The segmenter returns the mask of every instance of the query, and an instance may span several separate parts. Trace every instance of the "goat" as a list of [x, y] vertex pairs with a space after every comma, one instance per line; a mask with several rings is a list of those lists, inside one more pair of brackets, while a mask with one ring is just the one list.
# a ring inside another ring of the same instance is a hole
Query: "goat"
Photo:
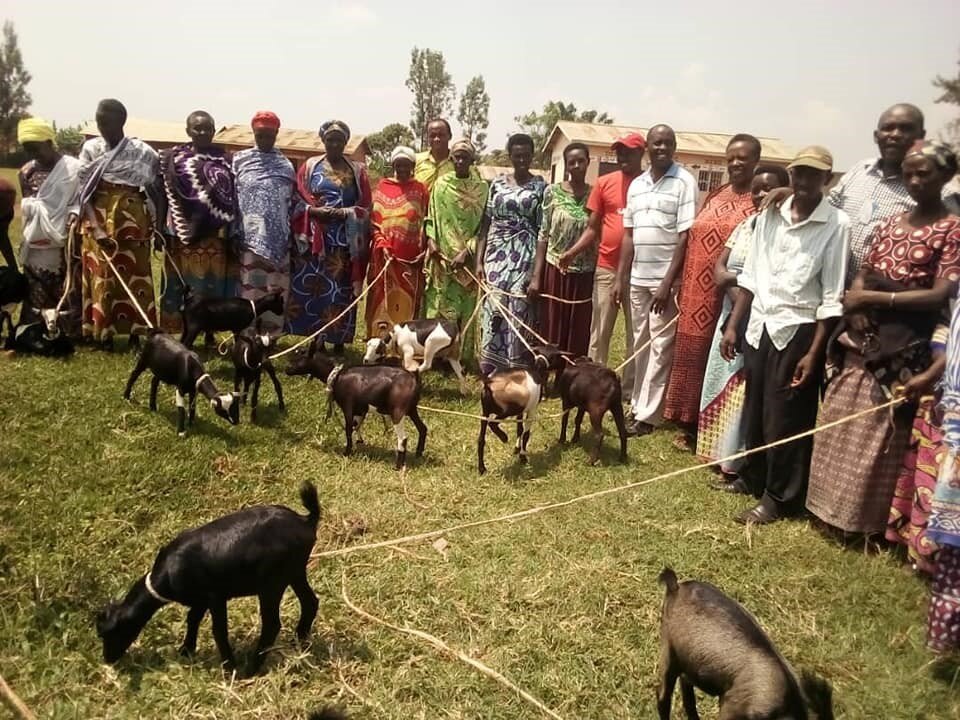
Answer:
[[63, 331], [59, 323], [59, 317], [67, 314], [66, 310], [59, 312], [53, 308], [40, 310], [40, 320], [27, 323], [20, 322], [8, 337], [5, 344], [5, 349], [20, 353], [37, 355], [43, 357], [67, 357], [74, 352], [74, 344]]
[[199, 334], [204, 333], [208, 343], [212, 341], [213, 333], [219, 331], [230, 331], [237, 334], [252, 325], [257, 318], [267, 311], [282, 315], [285, 309], [282, 291], [275, 291], [256, 300], [249, 300], [241, 298], [207, 298], [194, 295], [187, 285], [184, 289], [184, 303], [182, 307], [183, 327], [181, 342], [190, 349]]
[[12, 312], [19, 305], [28, 299], [29, 287], [26, 276], [14, 267], [6, 266], [0, 266], [0, 337], [3, 333], [4, 320], [8, 328], [8, 340], [15, 334], [12, 318]]
[[222, 661], [229, 669], [237, 666], [227, 633], [227, 601], [233, 598], [258, 595], [260, 605], [261, 631], [253, 662], [253, 673], [258, 670], [281, 628], [280, 603], [286, 588], [291, 586], [300, 601], [301, 613], [296, 633], [300, 642], [305, 642], [316, 615], [319, 603], [307, 580], [306, 567], [315, 540], [321, 509], [315, 486], [305, 482], [300, 491], [300, 500], [309, 513], [305, 517], [281, 505], [256, 505], [222, 517], [199, 527], [182, 532], [159, 551], [149, 572], [137, 580], [120, 603], [108, 603], [96, 616], [96, 630], [103, 643], [104, 661], [113, 664], [121, 658], [155, 613], [166, 604], [175, 602], [188, 607], [186, 635], [179, 652], [183, 656], [195, 654], [199, 626], [206, 612], [210, 611], [213, 635]]
[[688, 720], [698, 720], [694, 687], [720, 699], [719, 720], [833, 720], [832, 691], [828, 682], [807, 672], [799, 678], [750, 613], [737, 602], [709, 583], [690, 581], [679, 583], [673, 570], [665, 567], [659, 578], [666, 588], [661, 624], [660, 680], [657, 705], [660, 720], [669, 720], [672, 695], [676, 681], [680, 680], [683, 704]]
[[572, 362], [573, 355], [569, 352], [561, 350], [555, 345], [551, 344], [533, 345], [531, 349], [524, 352], [525, 357], [530, 365], [539, 356], [543, 358], [546, 363], [546, 373], [545, 378], [548, 377], [550, 372], [554, 372], [554, 381], [550, 392], [556, 392], [559, 387], [559, 382], [561, 374], [566, 367]]
[[586, 358], [579, 358], [564, 368], [558, 379], [559, 389], [563, 412], [559, 442], [565, 444], [570, 410], [577, 408], [572, 440], [575, 444], [579, 440], [582, 420], [585, 413], [589, 414], [596, 442], [590, 456], [591, 466], [598, 461], [603, 437], [602, 420], [608, 410], [614, 418], [620, 441], [620, 462], [627, 462], [627, 435], [622, 404], [622, 392], [620, 380], [613, 370]]
[[176, 391], [176, 404], [178, 408], [178, 434], [185, 437], [185, 405], [189, 405], [189, 424], [195, 420], [196, 396], [198, 392], [208, 399], [217, 415], [234, 425], [239, 425], [239, 393], [220, 393], [204, 367], [197, 354], [170, 336], [152, 328], [142, 349], [126, 386], [123, 396], [126, 400], [130, 400], [133, 385], [141, 374], [149, 367], [153, 374], [150, 391], [149, 408], [153, 411], [157, 410], [156, 397], [160, 382], [174, 386]]
[[243, 334], [236, 335], [231, 355], [235, 370], [234, 379], [234, 391], [239, 392], [242, 380], [243, 386], [242, 400], [246, 400], [251, 384], [254, 388], [250, 397], [251, 415], [251, 423], [256, 421], [259, 390], [261, 385], [262, 373], [266, 372], [272, 381], [277, 395], [279, 411], [283, 412], [285, 408], [281, 386], [272, 363], [265, 352], [272, 342], [268, 334]]
[[[515, 450], [521, 464], [527, 464], [527, 447], [530, 435], [530, 427], [535, 420], [538, 405], [542, 399], [542, 391], [545, 383], [546, 359], [540, 357], [535, 359], [533, 369], [515, 368], [497, 370], [482, 378], [480, 430], [477, 445], [479, 474], [485, 474], [487, 468], [484, 459], [487, 426], [505, 444], [509, 439], [499, 425], [499, 421], [511, 417], [517, 417], [517, 438]], [[528, 424], [525, 430], [524, 421]]]
[[371, 406], [381, 415], [390, 417], [397, 437], [395, 469], [400, 470], [406, 464], [407, 435], [403, 425], [403, 417], [409, 417], [419, 433], [415, 457], [422, 457], [428, 429], [419, 416], [418, 405], [421, 389], [419, 375], [403, 369], [380, 365], [366, 365], [344, 368], [326, 356], [308, 354], [295, 357], [286, 370], [288, 376], [304, 375], [317, 378], [327, 384], [329, 393], [327, 419], [331, 415], [333, 401], [341, 408], [344, 418], [346, 438], [345, 455], [350, 456], [353, 452], [353, 436], [356, 431], [358, 444], [363, 444], [360, 429]]
[[307, 720], [347, 720], [348, 717], [345, 711], [338, 707], [332, 706], [326, 706], [318, 710], [314, 711], [309, 714]]
[[[395, 324], [391, 330], [386, 323], [380, 323], [380, 335], [367, 340], [363, 364], [372, 364], [381, 361], [389, 355], [401, 355], [403, 368], [411, 372], [422, 372], [431, 368], [435, 358], [443, 358], [448, 361], [460, 384], [461, 392], [466, 394], [467, 388], [460, 361], [460, 352], [461, 332], [458, 324], [443, 318], [409, 320], [401, 324]], [[424, 359], [419, 365], [414, 358], [419, 356]]]

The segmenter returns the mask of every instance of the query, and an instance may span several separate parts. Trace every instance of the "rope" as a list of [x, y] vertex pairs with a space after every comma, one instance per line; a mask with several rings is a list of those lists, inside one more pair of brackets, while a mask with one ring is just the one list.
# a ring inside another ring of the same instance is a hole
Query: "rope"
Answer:
[[549, 708], [536, 698], [519, 687], [500, 673], [481, 662], [450, 646], [435, 636], [423, 631], [407, 627], [401, 627], [373, 615], [354, 604], [348, 596], [346, 586], [346, 574], [343, 572], [341, 585], [342, 599], [350, 610], [371, 622], [402, 634], [415, 637], [428, 643], [444, 654], [459, 660], [467, 664], [510, 690], [546, 715], [557, 720], [562, 720], [561, 716]]
[[463, 523], [445, 528], [378, 542], [341, 548], [312, 554], [312, 558], [334, 557], [347, 555], [358, 552], [428, 540], [457, 531], [520, 519], [622, 492], [703, 469], [720, 465], [803, 439], [824, 431], [847, 423], [881, 410], [895, 407], [907, 401], [904, 397], [900, 397], [883, 404], [864, 410], [790, 437], [775, 441], [763, 446], [742, 451], [723, 458], [682, 468], [643, 480], [638, 481], [505, 515]]
[[652, 343], [656, 339], [668, 329], [678, 322], [680, 316], [679, 313], [656, 333], [649, 338], [647, 342], [638, 349], [613, 370], [618, 373], [631, 362], [640, 354], [646, 350]]
[[64, 286], [64, 290], [56, 306], [56, 315], [58, 319], [62, 307], [70, 293], [72, 280], [72, 268], [73, 254], [71, 245], [74, 243], [74, 235], [76, 227], [76, 223], [71, 221], [67, 229], [65, 245], [65, 254], [66, 276]]
[[[514, 418], [492, 419], [489, 417], [444, 409], [418, 405], [418, 410], [436, 413], [467, 418], [474, 420], [501, 423], [530, 423], [530, 420], [521, 418]], [[557, 413], [546, 415], [537, 414], [533, 422], [538, 422], [545, 419], [555, 419], [560, 418], [576, 409], [575, 407], [571, 409]]]
[[6, 682], [2, 676], [0, 676], [0, 695], [6, 702], [16, 713], [21, 720], [36, 720], [36, 717], [26, 704], [23, 702]]
[[[539, 292], [536, 297], [552, 300], [563, 304], [574, 305], [584, 304], [592, 301], [592, 297], [576, 300], [572, 300], [558, 297], [551, 294]], [[526, 294], [514, 293], [497, 288], [495, 289], [497, 293], [520, 299], [532, 300]]]
[[123, 279], [110, 257], [106, 254], [102, 248], [99, 248], [100, 255], [107, 263], [113, 272], [116, 278], [123, 288], [131, 301], [143, 319], [147, 327], [153, 329], [154, 327], [149, 318], [136, 299], [129, 287]]
[[375, 285], [386, 272], [394, 259], [393, 257], [388, 257], [383, 267], [376, 277], [367, 283], [366, 287], [344, 310], [331, 320], [312, 334], [305, 337], [290, 347], [284, 350], [271, 355], [268, 359], [273, 360], [294, 351], [298, 348], [324, 332], [349, 313], [370, 291], [373, 285]]

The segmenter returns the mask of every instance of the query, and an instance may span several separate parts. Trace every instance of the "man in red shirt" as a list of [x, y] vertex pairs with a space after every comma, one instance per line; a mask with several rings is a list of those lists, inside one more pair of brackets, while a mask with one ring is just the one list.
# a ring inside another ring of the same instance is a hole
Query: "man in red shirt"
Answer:
[[[598, 178], [587, 202], [587, 208], [591, 213], [587, 227], [578, 241], [557, 260], [562, 271], [576, 256], [599, 242], [598, 256], [593, 293], [593, 311], [590, 336], [589, 355], [596, 362], [607, 364], [611, 338], [618, 311], [612, 297], [624, 232], [623, 219], [627, 191], [632, 181], [642, 173], [642, 161], [646, 145], [645, 137], [638, 133], [633, 133], [617, 140], [613, 145], [620, 171], [607, 174]], [[627, 353], [631, 352], [634, 344], [630, 309], [629, 292], [621, 288], [619, 307], [623, 310]], [[623, 372], [623, 398], [631, 398], [634, 382], [634, 363], [628, 363]]]

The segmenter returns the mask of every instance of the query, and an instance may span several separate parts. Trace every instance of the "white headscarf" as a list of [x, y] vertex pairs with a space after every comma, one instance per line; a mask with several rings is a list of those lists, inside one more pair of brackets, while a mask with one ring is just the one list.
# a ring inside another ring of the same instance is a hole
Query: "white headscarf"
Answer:
[[414, 150], [407, 146], [397, 146], [392, 152], [390, 156], [390, 164], [392, 165], [399, 159], [406, 159], [415, 164], [416, 162], [416, 155]]

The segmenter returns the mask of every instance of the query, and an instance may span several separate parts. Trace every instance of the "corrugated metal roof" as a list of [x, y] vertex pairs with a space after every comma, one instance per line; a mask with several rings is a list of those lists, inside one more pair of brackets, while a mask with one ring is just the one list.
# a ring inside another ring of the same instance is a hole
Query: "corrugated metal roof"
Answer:
[[[477, 169], [482, 179], [489, 182], [502, 175], [512, 175], [513, 171], [513, 167], [485, 165], [478, 165]], [[531, 168], [530, 173], [541, 177], [548, 180], [548, 173], [542, 170]]]
[[[549, 151], [561, 133], [571, 142], [583, 142], [588, 144], [609, 146], [619, 138], [631, 133], [639, 132], [646, 135], [649, 128], [635, 126], [598, 124], [561, 121], [555, 127], [545, 143], [544, 150]], [[725, 155], [726, 147], [733, 134], [683, 131], [677, 130], [677, 153], [684, 153], [714, 155], [721, 157]], [[787, 162], [794, 157], [795, 151], [777, 138], [759, 137], [763, 150], [762, 158]]]
[[[184, 122], [169, 122], [145, 120], [137, 118], [129, 117], [126, 122], [124, 128], [125, 135], [143, 140], [147, 142], [174, 143], [182, 143], [188, 141]], [[82, 134], [89, 138], [96, 137], [100, 134], [95, 122], [91, 121], [85, 124], [81, 130]]]

